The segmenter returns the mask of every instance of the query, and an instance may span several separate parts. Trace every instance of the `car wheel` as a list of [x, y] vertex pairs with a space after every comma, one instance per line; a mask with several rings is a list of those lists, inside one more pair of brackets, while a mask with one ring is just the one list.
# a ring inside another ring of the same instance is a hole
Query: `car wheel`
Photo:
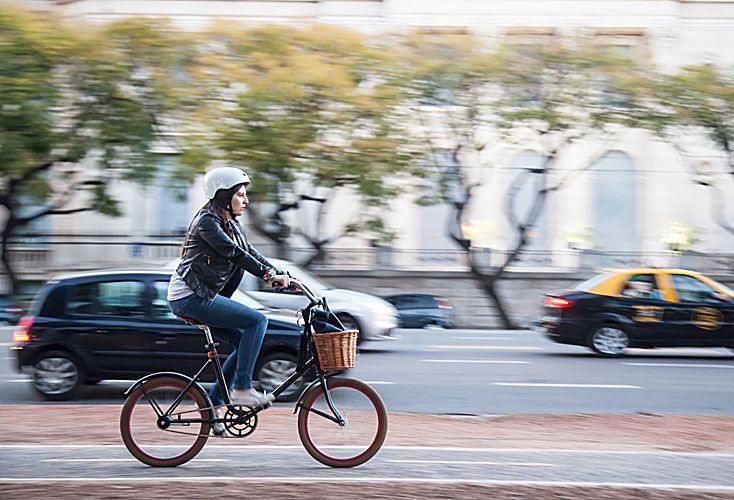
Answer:
[[628, 335], [619, 325], [613, 324], [606, 324], [595, 329], [591, 335], [590, 342], [591, 349], [598, 354], [608, 357], [616, 357], [624, 355], [629, 346], [630, 340]]
[[69, 399], [83, 381], [83, 371], [77, 360], [70, 353], [62, 351], [49, 351], [41, 355], [35, 362], [32, 368], [32, 382], [34, 389], [47, 399], [52, 400], [62, 400]]
[[342, 313], [337, 315], [338, 320], [339, 319], [346, 330], [355, 330], [359, 331], [357, 343], [360, 344], [363, 340], [363, 336], [360, 327], [359, 322], [352, 316], [348, 314]]
[[[290, 376], [296, 371], [298, 357], [290, 353], [280, 352], [267, 354], [263, 360], [255, 377], [261, 390], [271, 393], [276, 389]], [[302, 376], [277, 398], [277, 401], [292, 401], [298, 398], [303, 390], [305, 382]]]

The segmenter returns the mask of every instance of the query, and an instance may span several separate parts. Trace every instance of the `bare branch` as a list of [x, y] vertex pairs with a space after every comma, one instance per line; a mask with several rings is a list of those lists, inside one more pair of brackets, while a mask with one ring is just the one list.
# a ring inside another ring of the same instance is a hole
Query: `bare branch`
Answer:
[[724, 197], [719, 186], [714, 183], [707, 186], [712, 191], [711, 202], [712, 215], [717, 224], [723, 229], [727, 231], [730, 235], [734, 236], [734, 227], [726, 220], [725, 211], [725, 206]]
[[586, 172], [592, 169], [596, 164], [606, 153], [608, 151], [611, 141], [608, 137], [594, 156], [584, 164], [583, 168], [573, 169], [567, 172], [558, 183], [545, 189], [548, 192], [554, 192], [559, 190], [564, 187], [569, 180], [578, 178], [579, 174]]
[[9, 196], [15, 189], [19, 185], [21, 185], [31, 179], [36, 175], [49, 169], [58, 161], [56, 160], [47, 160], [31, 168], [19, 176], [20, 177], [11, 178], [8, 183], [7, 195]]
[[52, 206], [41, 210], [32, 216], [17, 218], [15, 226], [22, 226], [42, 217], [50, 215], [64, 215], [93, 210], [95, 207], [84, 207], [72, 209], [60, 209]]

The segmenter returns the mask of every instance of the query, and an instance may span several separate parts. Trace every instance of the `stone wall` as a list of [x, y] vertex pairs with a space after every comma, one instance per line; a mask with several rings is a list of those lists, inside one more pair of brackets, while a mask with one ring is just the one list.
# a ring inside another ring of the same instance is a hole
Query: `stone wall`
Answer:
[[[464, 328], [492, 328], [501, 326], [498, 317], [485, 293], [467, 272], [391, 271], [355, 271], [318, 270], [314, 272], [336, 287], [352, 289], [380, 296], [402, 293], [425, 293], [440, 296], [451, 302], [455, 308], [457, 327]], [[543, 298], [545, 293], [566, 288], [593, 275], [595, 273], [544, 272], [511, 272], [499, 283], [499, 290], [514, 321], [522, 326], [527, 326], [540, 312]], [[714, 279], [734, 289], [734, 275], [708, 275]]]

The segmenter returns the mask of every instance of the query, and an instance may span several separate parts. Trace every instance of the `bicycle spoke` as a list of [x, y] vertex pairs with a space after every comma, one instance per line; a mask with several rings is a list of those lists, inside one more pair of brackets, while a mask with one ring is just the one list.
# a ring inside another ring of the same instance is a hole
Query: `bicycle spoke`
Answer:
[[[185, 382], [176, 378], [162, 376], [146, 382], [144, 391], [140, 389], [133, 391], [123, 407], [120, 425], [123, 441], [130, 452], [143, 463], [155, 466], [173, 466], [182, 464], [194, 457], [201, 449], [209, 435], [213, 413], [204, 395], [195, 387], [187, 387]], [[176, 422], [183, 416], [195, 417], [202, 422]], [[175, 413], [170, 413], [176, 403]]]
[[352, 467], [364, 463], [377, 453], [385, 439], [387, 428], [387, 415], [383, 404], [378, 395], [367, 384], [351, 379], [329, 379], [328, 384], [328, 393], [335, 409], [342, 418], [342, 426], [332, 415], [331, 406], [320, 385], [313, 389], [304, 399], [299, 415], [299, 436], [309, 454], [322, 463], [334, 467]]

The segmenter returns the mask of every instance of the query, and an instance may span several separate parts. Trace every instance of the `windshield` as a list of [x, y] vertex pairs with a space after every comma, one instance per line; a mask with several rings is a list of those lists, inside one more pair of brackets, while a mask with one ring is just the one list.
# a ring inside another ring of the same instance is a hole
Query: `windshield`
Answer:
[[253, 309], [260, 310], [266, 309], [264, 305], [254, 299], [250, 296], [236, 289], [231, 298], [233, 300]]
[[712, 281], [719, 287], [721, 291], [725, 293], [731, 297], [734, 297], [734, 290], [733, 290], [727, 286], [717, 281], [713, 280], [710, 281]]
[[609, 278], [614, 274], [609, 272], [597, 275], [585, 280], [578, 283], [572, 287], [573, 290], [584, 291], [590, 290]]
[[320, 291], [332, 289], [334, 288], [319, 278], [304, 269], [289, 262], [277, 260], [277, 261], [272, 262], [284, 271], [289, 272], [294, 277], [303, 281], [306, 285], [309, 288], [316, 293], [320, 293]]

